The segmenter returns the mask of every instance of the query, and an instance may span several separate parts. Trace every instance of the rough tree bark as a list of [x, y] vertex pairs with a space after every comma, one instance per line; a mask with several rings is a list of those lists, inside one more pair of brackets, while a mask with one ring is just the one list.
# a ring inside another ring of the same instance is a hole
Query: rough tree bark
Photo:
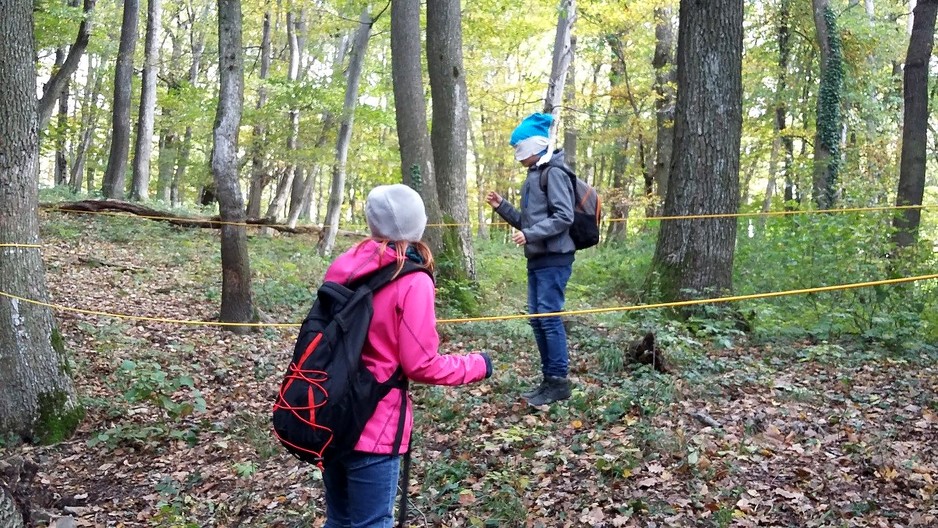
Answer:
[[[211, 159], [211, 166], [218, 199], [221, 219], [226, 222], [244, 223], [245, 209], [238, 178], [238, 138], [243, 105], [243, 86], [242, 18], [240, 0], [218, 0], [219, 64], [219, 99], [213, 134], [213, 149]], [[220, 318], [221, 322], [251, 322], [254, 317], [251, 287], [251, 276], [245, 227], [241, 225], [224, 225], [221, 230], [222, 292]], [[247, 331], [248, 327], [230, 327], [240, 333]]]
[[127, 166], [130, 140], [130, 121], [131, 87], [133, 71], [133, 59], [137, 38], [138, 0], [126, 0], [123, 4], [123, 17], [119, 47], [114, 80], [114, 91], [112, 107], [112, 123], [111, 146], [102, 186], [102, 194], [108, 198], [122, 199], [124, 195], [125, 175]]
[[443, 250], [440, 255], [441, 275], [452, 280], [475, 279], [475, 262], [469, 218], [467, 182], [467, 148], [468, 102], [462, 51], [461, 13], [459, 0], [438, 0], [427, 4], [427, 58], [432, 100], [432, 124], [431, 139], [440, 205], [444, 223], [455, 225], [443, 227]]
[[[926, 176], [927, 129], [929, 114], [928, 77], [928, 67], [933, 50], [938, 0], [919, 0], [913, 12], [914, 20], [904, 70], [904, 113], [902, 147], [896, 205], [922, 205], [923, 201]], [[893, 242], [900, 247], [910, 246], [916, 243], [921, 216], [921, 209], [906, 209], [897, 213], [893, 223], [894, 229]]]
[[[57, 329], [50, 309], [26, 300], [48, 302], [41, 250], [27, 245], [40, 245], [37, 178], [39, 153], [33, 36], [32, 1], [0, 1], [0, 97], [0, 206], [0, 254], [0, 388], [0, 436], [11, 436], [42, 443], [56, 442], [70, 436], [83, 417], [72, 383], [63, 340]], [[0, 518], [6, 513], [0, 507]]]
[[[442, 222], [442, 214], [438, 199], [437, 179], [434, 171], [433, 156], [428, 127], [422, 67], [422, 52], [421, 39], [414, 37], [421, 34], [420, 19], [421, 0], [397, 0], [391, 3], [391, 33], [390, 37], [396, 124], [401, 161], [402, 181], [420, 193], [425, 205], [429, 224], [438, 224]], [[424, 239], [435, 253], [442, 251], [442, 230], [431, 228], [425, 232]]]
[[131, 199], [139, 201], [146, 201], [149, 197], [150, 165], [152, 153], [152, 139], [154, 128], [156, 101], [157, 70], [160, 52], [158, 40], [161, 25], [162, 11], [161, 0], [148, 0], [147, 21], [145, 33], [145, 54], [138, 117], [137, 135], [135, 141], [131, 191]]
[[[742, 117], [742, 83], [741, 79], [743, 0], [718, 0], [704, 4], [689, 0], [682, 0], [680, 7], [677, 56], [677, 97], [675, 118], [674, 155], [664, 212], [666, 216], [717, 213], [737, 213], [739, 205], [739, 172]], [[666, 300], [681, 299], [731, 290], [734, 252], [737, 222], [735, 218], [676, 220], [664, 222], [659, 232], [653, 266], [654, 289]]]
[[336, 148], [336, 158], [333, 168], [332, 180], [324, 228], [324, 235], [319, 244], [319, 250], [322, 255], [330, 255], [334, 248], [345, 190], [346, 166], [355, 110], [357, 104], [360, 80], [366, 51], [373, 25], [367, 5], [359, 17], [359, 24], [354, 37], [349, 62], [347, 84]]

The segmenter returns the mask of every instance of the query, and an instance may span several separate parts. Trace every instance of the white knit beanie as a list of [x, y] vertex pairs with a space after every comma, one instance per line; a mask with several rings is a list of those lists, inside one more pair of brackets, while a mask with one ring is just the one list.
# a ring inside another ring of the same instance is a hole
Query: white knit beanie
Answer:
[[417, 242], [421, 240], [427, 222], [427, 218], [423, 201], [419, 194], [411, 188], [402, 184], [376, 186], [368, 195], [365, 206], [366, 219], [373, 238], [394, 241]]

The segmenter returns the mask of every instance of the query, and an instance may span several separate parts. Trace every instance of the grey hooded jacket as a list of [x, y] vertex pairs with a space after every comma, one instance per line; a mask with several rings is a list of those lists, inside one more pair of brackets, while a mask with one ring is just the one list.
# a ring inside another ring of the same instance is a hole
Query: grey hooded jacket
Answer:
[[[569, 234], [569, 229], [573, 222], [574, 214], [574, 189], [569, 177], [560, 169], [549, 167], [542, 169], [535, 166], [529, 169], [521, 190], [521, 206], [520, 211], [504, 199], [495, 210], [505, 221], [523, 233], [527, 242], [524, 249], [529, 269], [570, 264], [573, 260], [575, 245]], [[552, 163], [564, 163], [564, 153], [558, 149], [551, 158]], [[542, 170], [546, 170], [546, 188], [542, 189], [540, 183]]]

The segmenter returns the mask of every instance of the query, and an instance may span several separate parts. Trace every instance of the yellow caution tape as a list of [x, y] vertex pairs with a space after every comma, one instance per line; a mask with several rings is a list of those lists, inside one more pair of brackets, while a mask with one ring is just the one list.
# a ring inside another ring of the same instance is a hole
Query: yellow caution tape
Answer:
[[[812, 288], [736, 296], [678, 301], [653, 304], [579, 310], [538, 314], [522, 314], [468, 318], [441, 319], [436, 322], [442, 324], [501, 321], [550, 317], [580, 315], [643, 310], [740, 301], [813, 293], [826, 292], [938, 279], [938, 274], [918, 276]], [[302, 326], [297, 323], [242, 323], [190, 320], [121, 314], [77, 308], [30, 299], [0, 291], [0, 295], [19, 301], [42, 306], [55, 310], [122, 319], [199, 326], [227, 326], [287, 328]]]

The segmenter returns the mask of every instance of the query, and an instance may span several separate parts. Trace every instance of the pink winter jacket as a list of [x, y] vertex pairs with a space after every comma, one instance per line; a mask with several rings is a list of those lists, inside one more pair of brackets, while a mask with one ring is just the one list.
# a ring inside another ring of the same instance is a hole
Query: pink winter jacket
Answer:
[[[417, 272], [400, 277], [379, 291], [373, 299], [374, 314], [369, 329], [368, 339], [362, 353], [364, 363], [380, 382], [388, 381], [400, 365], [408, 379], [421, 383], [452, 386], [470, 383], [484, 379], [487, 371], [484, 357], [479, 354], [457, 355], [440, 355], [434, 303], [435, 291], [433, 281], [427, 274]], [[355, 448], [356, 451], [378, 454], [391, 454], [398, 426], [402, 391], [393, 389], [378, 405], [375, 414], [368, 422]], [[380, 243], [373, 240], [367, 240], [338, 257], [326, 271], [325, 280], [346, 284], [358, 277], [384, 266], [396, 264], [395, 251], [390, 248], [380, 255]], [[408, 401], [404, 433], [401, 445], [401, 453], [408, 451], [413, 423], [412, 404]]]

